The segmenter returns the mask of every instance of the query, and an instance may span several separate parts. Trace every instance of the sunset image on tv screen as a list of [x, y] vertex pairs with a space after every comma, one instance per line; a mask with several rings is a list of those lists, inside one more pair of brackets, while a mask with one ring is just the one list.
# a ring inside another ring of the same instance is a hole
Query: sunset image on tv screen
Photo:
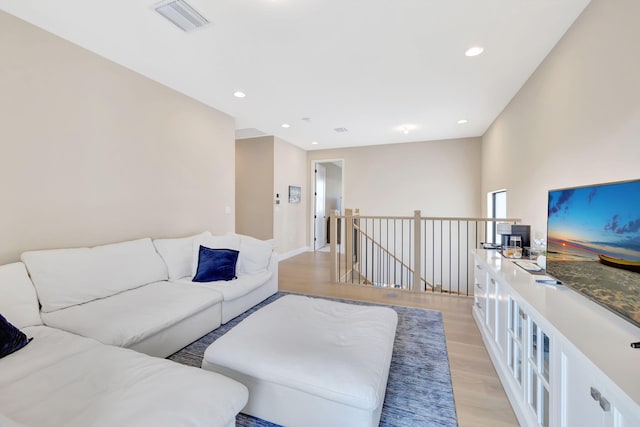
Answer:
[[640, 325], [640, 181], [627, 182], [550, 191], [548, 202], [547, 271], [558, 279], [620, 315]]

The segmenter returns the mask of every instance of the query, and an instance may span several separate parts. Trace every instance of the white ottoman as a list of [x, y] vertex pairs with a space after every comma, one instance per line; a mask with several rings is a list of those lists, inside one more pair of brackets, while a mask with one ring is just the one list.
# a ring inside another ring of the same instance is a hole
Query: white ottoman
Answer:
[[397, 313], [389, 308], [348, 304], [301, 296], [287, 295], [252, 314], [208, 347], [201, 367], [234, 378], [249, 388], [249, 400], [242, 412], [268, 421], [287, 426], [378, 426], [385, 394], [397, 322]]

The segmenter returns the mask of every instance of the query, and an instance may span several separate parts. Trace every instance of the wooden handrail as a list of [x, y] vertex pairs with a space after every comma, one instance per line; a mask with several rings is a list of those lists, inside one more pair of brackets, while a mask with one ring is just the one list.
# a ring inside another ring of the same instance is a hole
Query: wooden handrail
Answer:
[[[448, 221], [458, 221], [481, 222], [512, 222], [514, 223], [523, 221], [519, 218], [495, 218], [477, 217], [479, 218], [471, 217], [420, 217], [421, 220]], [[358, 218], [365, 219], [371, 219], [400, 220], [412, 220], [415, 218], [412, 216], [357, 216]], [[354, 216], [339, 215], [335, 218], [351, 218]]]
[[[414, 216], [361, 216], [358, 209], [345, 209], [345, 214], [341, 215], [336, 211], [332, 211], [330, 225], [331, 238], [330, 243], [332, 280], [339, 283], [349, 281], [353, 282], [357, 273], [359, 284], [363, 279], [366, 284], [374, 284], [378, 286], [394, 286], [401, 283], [403, 288], [418, 291], [429, 290], [469, 295], [473, 290], [473, 269], [469, 267], [469, 249], [477, 246], [490, 233], [488, 225], [492, 223], [507, 223], [516, 224], [521, 222], [521, 218], [453, 217], [435, 217], [422, 216], [420, 211], [414, 211]], [[380, 231], [386, 230], [387, 237], [379, 236], [375, 224], [379, 224]], [[337, 233], [342, 233], [343, 239], [342, 245], [337, 245]], [[398, 220], [403, 228], [398, 236], [395, 225]], [[395, 242], [400, 242], [402, 254], [396, 249]], [[440, 236], [432, 228], [432, 224], [437, 224]], [[447, 238], [443, 233], [443, 227], [449, 233]], [[370, 272], [366, 261], [372, 261]], [[340, 219], [343, 226], [338, 229], [337, 224]], [[390, 225], [394, 226], [390, 235]], [[371, 231], [368, 224], [373, 224]], [[459, 228], [465, 223], [463, 229]]]

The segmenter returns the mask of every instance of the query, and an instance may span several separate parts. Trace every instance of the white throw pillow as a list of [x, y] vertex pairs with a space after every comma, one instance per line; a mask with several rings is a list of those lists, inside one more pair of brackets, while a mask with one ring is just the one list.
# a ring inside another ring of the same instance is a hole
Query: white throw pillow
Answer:
[[268, 268], [272, 253], [275, 247], [275, 240], [261, 240], [245, 235], [237, 235], [240, 239], [240, 252], [238, 262], [238, 271], [241, 273], [245, 273], [252, 274], [257, 272], [266, 270]]
[[193, 254], [193, 243], [195, 239], [213, 237], [209, 231], [206, 231], [196, 235], [182, 238], [157, 239], [153, 240], [154, 246], [168, 267], [169, 280], [175, 280], [186, 277], [192, 276]]
[[192, 254], [193, 259], [192, 262], [191, 277], [194, 277], [197, 271], [198, 266], [199, 248], [202, 246], [213, 249], [230, 249], [240, 251], [240, 240], [239, 236], [229, 234], [222, 236], [211, 236], [213, 235], [199, 237], [195, 237], [193, 241]]
[[27, 274], [26, 268], [22, 262], [16, 262], [11, 264], [0, 266], [0, 312], [10, 323], [18, 328], [23, 328], [29, 326], [43, 325], [39, 313], [39, 304], [37, 298], [35, 289]]

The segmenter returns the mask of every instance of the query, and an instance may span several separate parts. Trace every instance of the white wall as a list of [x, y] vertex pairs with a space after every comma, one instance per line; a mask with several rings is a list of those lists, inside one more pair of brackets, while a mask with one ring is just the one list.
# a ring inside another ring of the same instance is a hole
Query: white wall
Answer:
[[[304, 232], [308, 214], [306, 199], [309, 193], [309, 188], [307, 184], [307, 173], [306, 152], [301, 149], [278, 138], [274, 138], [274, 194], [279, 192], [281, 203], [275, 206], [274, 215], [274, 235], [277, 245], [276, 249], [280, 254], [284, 254], [303, 249], [307, 246], [307, 240]], [[301, 203], [293, 204], [288, 202], [288, 189], [290, 185], [302, 187]]]
[[[306, 246], [305, 230], [307, 211], [307, 204], [304, 202], [308, 192], [306, 185], [306, 151], [273, 136], [236, 140], [236, 179], [238, 184], [236, 188], [237, 207], [237, 232], [253, 236], [260, 239], [275, 239], [277, 253], [286, 256], [292, 253], [304, 250]], [[302, 202], [297, 204], [288, 203], [288, 189], [290, 185], [302, 187]], [[276, 205], [276, 194], [278, 194], [280, 203]]]
[[234, 230], [234, 216], [224, 214], [225, 207], [234, 208], [234, 122], [231, 117], [0, 11], [0, 195], [2, 202], [0, 217], [0, 263], [15, 261], [23, 250], [92, 245], [146, 236], [159, 237], [180, 236], [208, 229], [219, 234]]
[[640, 2], [636, 0], [593, 0], [557, 45], [489, 129], [483, 137], [482, 164], [482, 193], [502, 188], [507, 188], [508, 216], [520, 217], [536, 231], [546, 232], [547, 190], [552, 189], [640, 178], [640, 57], [637, 53], [640, 39]]

